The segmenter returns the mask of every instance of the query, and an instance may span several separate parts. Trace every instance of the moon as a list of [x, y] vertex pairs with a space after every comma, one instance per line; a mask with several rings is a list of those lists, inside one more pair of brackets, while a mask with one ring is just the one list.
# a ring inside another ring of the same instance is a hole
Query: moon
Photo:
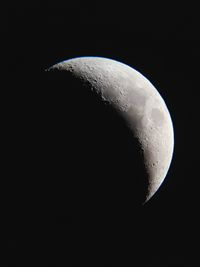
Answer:
[[[98, 96], [102, 105], [109, 106], [114, 112], [120, 116], [127, 127], [130, 130], [132, 141], [137, 143], [140, 151], [142, 164], [146, 174], [145, 178], [146, 182], [145, 195], [142, 204], [146, 203], [155, 193], [158, 189], [166, 176], [169, 169], [173, 154], [174, 144], [174, 137], [173, 126], [169, 111], [162, 97], [149, 80], [136, 70], [125, 64], [112, 59], [88, 56], [89, 57], [78, 57], [67, 60], [54, 65], [46, 70], [51, 74], [54, 72], [59, 72], [69, 76], [73, 79], [78, 80], [82, 86], [82, 90], [81, 94], [84, 94], [85, 87], [89, 88], [90, 92]], [[133, 163], [132, 172], [134, 175], [134, 162], [135, 158], [133, 157], [132, 161]], [[72, 101], [76, 102], [76, 100], [69, 99], [65, 101]], [[121, 180], [125, 179], [122, 174]]]

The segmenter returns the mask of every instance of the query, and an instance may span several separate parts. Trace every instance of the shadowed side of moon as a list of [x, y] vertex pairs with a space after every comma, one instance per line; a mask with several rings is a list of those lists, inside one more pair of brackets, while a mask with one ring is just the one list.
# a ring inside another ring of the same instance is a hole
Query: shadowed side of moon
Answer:
[[[46, 112], [47, 115], [42, 126], [45, 132], [43, 150], [45, 154], [45, 158], [46, 169], [56, 185], [55, 189], [60, 196], [65, 196], [69, 208], [76, 214], [88, 214], [96, 216], [100, 219], [103, 215], [112, 217], [114, 214], [118, 217], [126, 214], [132, 216], [132, 209], [143, 202], [147, 193], [147, 175], [144, 166], [143, 156], [141, 148], [123, 119], [109, 104], [103, 103], [99, 96], [93, 91], [87, 83], [75, 78], [69, 73], [55, 70], [49, 73], [45, 73], [46, 88], [48, 88], [48, 93], [45, 100]], [[58, 206], [63, 205], [62, 198]]]

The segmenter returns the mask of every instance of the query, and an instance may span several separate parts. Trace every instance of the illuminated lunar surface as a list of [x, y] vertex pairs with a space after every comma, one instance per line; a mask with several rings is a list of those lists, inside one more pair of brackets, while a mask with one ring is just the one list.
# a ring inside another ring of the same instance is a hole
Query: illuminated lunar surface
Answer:
[[[80, 57], [64, 61], [55, 65], [48, 69], [50, 73], [55, 71], [65, 73], [75, 79], [80, 81], [80, 84], [83, 84], [83, 92], [85, 89], [85, 85], [94, 93], [99, 96], [100, 101], [113, 109], [123, 120], [132, 134], [133, 140], [137, 140], [138, 145], [142, 154], [143, 164], [146, 175], [145, 177], [146, 181], [145, 195], [142, 202], [143, 203], [147, 202], [156, 192], [162, 183], [167, 173], [172, 159], [174, 143], [173, 127], [170, 115], [164, 100], [149, 80], [140, 73], [129, 66], [114, 60], [100, 57]], [[132, 171], [134, 177], [134, 163]], [[75, 104], [77, 100], [73, 100]], [[124, 179], [123, 174], [121, 179]]]

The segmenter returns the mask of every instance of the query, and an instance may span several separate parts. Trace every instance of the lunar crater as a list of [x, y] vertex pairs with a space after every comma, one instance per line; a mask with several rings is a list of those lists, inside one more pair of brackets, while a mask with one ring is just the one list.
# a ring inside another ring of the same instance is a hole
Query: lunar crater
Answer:
[[165, 117], [163, 113], [160, 109], [156, 108], [153, 108], [151, 111], [151, 118], [155, 125], [161, 127], [165, 121]]

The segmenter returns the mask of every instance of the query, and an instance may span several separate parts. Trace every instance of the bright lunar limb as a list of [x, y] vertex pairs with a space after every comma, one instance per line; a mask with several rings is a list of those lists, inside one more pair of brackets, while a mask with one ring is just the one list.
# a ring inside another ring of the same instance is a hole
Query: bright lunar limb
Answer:
[[137, 140], [142, 152], [145, 167], [147, 175], [147, 192], [143, 203], [147, 202], [154, 194], [158, 189], [166, 176], [172, 159], [174, 144], [173, 124], [168, 110], [164, 100], [149, 80], [136, 70], [127, 65], [111, 59], [99, 57], [79, 57], [70, 59], [54, 65], [47, 71], [62, 71], [70, 73], [74, 77], [89, 85], [91, 91], [95, 92], [100, 96], [102, 103], [106, 103], [111, 106], [121, 115], [131, 131], [133, 136]]

